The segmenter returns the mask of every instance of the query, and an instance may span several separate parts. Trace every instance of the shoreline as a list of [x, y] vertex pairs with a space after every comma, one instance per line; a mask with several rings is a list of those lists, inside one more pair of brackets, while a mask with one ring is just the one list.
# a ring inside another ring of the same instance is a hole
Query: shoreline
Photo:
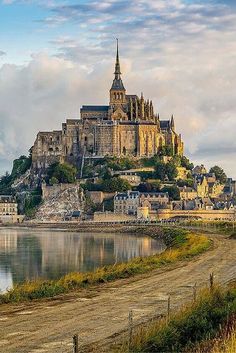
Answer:
[[156, 227], [151, 229], [147, 232], [144, 228], [136, 229], [135, 236], [141, 233], [146, 236], [150, 236], [154, 239], [163, 239], [167, 248], [160, 254], [152, 255], [145, 257], [137, 257], [126, 263], [121, 263], [114, 265], [110, 265], [99, 268], [95, 271], [86, 273], [74, 272], [68, 274], [56, 280], [44, 280], [30, 281], [14, 287], [5, 294], [0, 295], [0, 304], [7, 304], [19, 302], [30, 302], [36, 299], [52, 298], [60, 295], [78, 291], [84, 288], [89, 288], [92, 286], [98, 286], [103, 283], [114, 282], [119, 279], [128, 278], [151, 272], [156, 269], [177, 263], [182, 260], [189, 261], [194, 257], [203, 253], [212, 247], [212, 241], [204, 235], [197, 235], [182, 229], [164, 228]]

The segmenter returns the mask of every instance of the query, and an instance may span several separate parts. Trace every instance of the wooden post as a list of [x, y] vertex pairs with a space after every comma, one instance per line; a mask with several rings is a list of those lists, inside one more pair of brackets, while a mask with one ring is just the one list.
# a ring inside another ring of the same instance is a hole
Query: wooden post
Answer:
[[73, 343], [74, 353], [79, 353], [79, 343], [78, 334], [75, 334], [73, 337]]
[[195, 303], [196, 302], [197, 294], [197, 283], [195, 283], [193, 287], [193, 302]]
[[209, 279], [210, 285], [210, 289], [212, 292], [214, 285], [214, 273], [210, 273], [210, 278]]
[[132, 345], [132, 341], [133, 329], [133, 310], [130, 310], [129, 313], [128, 317], [129, 331], [129, 344], [128, 342], [129, 350], [130, 350]]
[[167, 307], [167, 320], [168, 322], [170, 318], [170, 314], [171, 302], [171, 298], [172, 297], [168, 296]]

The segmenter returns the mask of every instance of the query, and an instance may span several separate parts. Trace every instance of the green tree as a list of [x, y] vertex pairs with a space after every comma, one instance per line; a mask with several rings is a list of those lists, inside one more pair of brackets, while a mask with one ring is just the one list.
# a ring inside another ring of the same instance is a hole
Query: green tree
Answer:
[[164, 181], [166, 173], [166, 167], [164, 162], [158, 162], [155, 167], [155, 177], [160, 180], [163, 181]]
[[103, 180], [101, 186], [102, 186], [102, 190], [106, 192], [111, 192], [122, 191], [120, 192], [131, 190], [132, 188], [128, 181], [123, 179], [119, 177], [114, 177], [112, 178]]
[[37, 208], [40, 204], [42, 200], [41, 192], [41, 188], [38, 188], [34, 190], [25, 198], [24, 209], [25, 216], [32, 217], [35, 215]]
[[159, 153], [160, 156], [173, 156], [174, 153], [173, 148], [172, 146], [164, 146], [160, 148]]
[[171, 181], [175, 180], [176, 176], [177, 178], [178, 173], [177, 168], [174, 162], [172, 161], [168, 162], [165, 166], [165, 174], [169, 177], [167, 178]]
[[53, 163], [48, 169], [47, 173], [48, 177], [48, 181], [52, 180], [52, 178], [55, 178], [54, 181], [57, 179], [59, 183], [71, 183], [75, 182], [76, 179], [77, 169], [73, 166], [67, 163]]
[[169, 196], [171, 200], [180, 200], [180, 192], [177, 186], [166, 186], [160, 190], [162, 191], [160, 192], [168, 192]]
[[194, 185], [194, 180], [195, 179], [189, 178], [185, 180], [180, 179], [177, 181], [177, 185], [180, 187], [186, 186], [189, 187], [193, 187]]
[[137, 189], [138, 191], [143, 193], [144, 192], [151, 192], [153, 189], [151, 183], [145, 182], [147, 183], [142, 183], [138, 185]]
[[215, 166], [211, 168], [209, 172], [215, 174], [216, 178], [221, 184], [225, 184], [227, 180], [227, 176], [223, 169], [222, 168], [218, 166]]
[[53, 176], [54, 177], [50, 178], [49, 183], [50, 185], [54, 185], [59, 183], [58, 179], [57, 178]]
[[192, 170], [194, 167], [193, 163], [191, 163], [187, 157], [183, 156], [181, 159], [181, 166], [186, 168], [188, 170]]

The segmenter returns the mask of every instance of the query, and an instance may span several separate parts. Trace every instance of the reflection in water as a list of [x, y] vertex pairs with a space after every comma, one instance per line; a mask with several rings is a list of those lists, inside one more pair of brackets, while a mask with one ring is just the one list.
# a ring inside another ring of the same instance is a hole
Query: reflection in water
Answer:
[[154, 240], [148, 237], [125, 234], [78, 233], [54, 230], [22, 229], [16, 229], [2, 228], [0, 231], [0, 291], [4, 291], [8, 288], [11, 288], [13, 284], [38, 278], [54, 279], [62, 276], [69, 272], [77, 271], [81, 272], [92, 271], [98, 267], [118, 262], [127, 261], [133, 257], [142, 256], [146, 256], [164, 251], [165, 247], [162, 241]]

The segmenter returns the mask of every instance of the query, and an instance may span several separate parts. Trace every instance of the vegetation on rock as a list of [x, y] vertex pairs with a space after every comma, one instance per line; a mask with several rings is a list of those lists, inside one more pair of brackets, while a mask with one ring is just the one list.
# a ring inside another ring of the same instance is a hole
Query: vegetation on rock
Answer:
[[48, 168], [47, 173], [47, 177], [46, 179], [51, 185], [59, 183], [74, 183], [76, 179], [77, 171], [77, 169], [73, 166], [67, 163], [54, 163]]
[[31, 154], [29, 157], [23, 156], [19, 157], [19, 158], [14, 160], [13, 163], [13, 167], [10, 175], [8, 172], [0, 178], [0, 194], [12, 194], [12, 189], [11, 187], [15, 180], [23, 175], [31, 166], [32, 161]]

